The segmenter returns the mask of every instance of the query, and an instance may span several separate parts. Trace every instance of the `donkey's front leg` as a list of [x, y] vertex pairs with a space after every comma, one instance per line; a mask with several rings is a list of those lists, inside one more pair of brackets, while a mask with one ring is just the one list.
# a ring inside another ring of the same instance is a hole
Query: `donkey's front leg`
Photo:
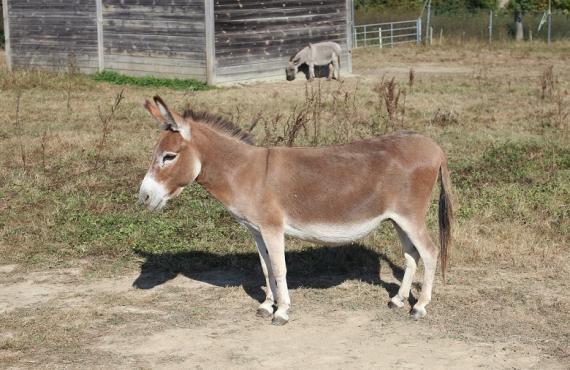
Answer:
[[270, 262], [269, 268], [270, 280], [274, 280], [276, 287], [276, 291], [277, 310], [274, 314], [272, 324], [277, 325], [283, 325], [287, 323], [289, 319], [288, 313], [290, 306], [290, 301], [286, 278], [286, 269], [284, 245], [284, 233], [282, 229], [276, 228], [271, 228], [267, 229], [262, 229], [261, 233], [266, 246]]
[[256, 245], [260, 256], [260, 260], [266, 283], [266, 296], [265, 301], [261, 303], [257, 310], [257, 315], [261, 317], [266, 318], [273, 316], [274, 297], [274, 293], [276, 290], [275, 279], [270, 278], [268, 267], [270, 264], [268, 250], [262, 237], [260, 233], [254, 230], [250, 230], [255, 240]]
[[309, 75], [310, 81], [313, 81], [315, 77], [314, 67], [314, 63], [309, 63]]

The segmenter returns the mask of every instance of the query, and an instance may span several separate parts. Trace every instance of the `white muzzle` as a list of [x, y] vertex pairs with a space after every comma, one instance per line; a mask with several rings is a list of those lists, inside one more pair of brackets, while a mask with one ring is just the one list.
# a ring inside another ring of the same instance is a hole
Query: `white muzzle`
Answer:
[[139, 199], [149, 211], [156, 211], [161, 210], [169, 199], [169, 195], [166, 189], [163, 185], [159, 183], [151, 176], [147, 174], [142, 181], [139, 193]]

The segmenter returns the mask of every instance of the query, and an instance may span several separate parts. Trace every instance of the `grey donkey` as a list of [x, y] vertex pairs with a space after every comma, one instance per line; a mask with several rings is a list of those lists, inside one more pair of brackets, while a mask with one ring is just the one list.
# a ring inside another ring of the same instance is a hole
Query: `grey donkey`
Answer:
[[332, 62], [333, 67], [329, 69], [328, 81], [334, 76], [334, 71], [337, 72], [336, 76], [337, 80], [340, 80], [340, 61], [341, 49], [340, 45], [334, 42], [319, 42], [321, 43], [310, 44], [299, 51], [290, 58], [286, 71], [286, 77], [288, 81], [294, 80], [299, 68], [299, 66], [305, 63], [309, 66], [309, 75], [311, 81], [315, 78], [314, 68], [315, 65], [328, 65]]

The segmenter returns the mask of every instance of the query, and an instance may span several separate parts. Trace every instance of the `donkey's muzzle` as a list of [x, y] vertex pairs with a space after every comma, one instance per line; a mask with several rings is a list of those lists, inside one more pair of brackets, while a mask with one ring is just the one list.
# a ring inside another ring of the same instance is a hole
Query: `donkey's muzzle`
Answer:
[[295, 79], [295, 75], [294, 71], [291, 71], [287, 69], [286, 72], [286, 77], [287, 81], [293, 81]]
[[160, 210], [166, 203], [169, 198], [168, 193], [164, 186], [153, 179], [152, 176], [146, 175], [141, 185], [139, 192], [139, 200], [147, 209], [152, 211], [156, 210]]

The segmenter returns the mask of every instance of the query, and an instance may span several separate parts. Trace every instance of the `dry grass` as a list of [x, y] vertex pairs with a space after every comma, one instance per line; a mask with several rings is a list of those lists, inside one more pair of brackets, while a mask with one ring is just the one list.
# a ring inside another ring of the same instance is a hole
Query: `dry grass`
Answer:
[[[565, 205], [568, 193], [568, 112], [566, 107], [569, 75], [567, 45], [563, 44], [553, 50], [517, 48], [481, 50], [405, 48], [388, 50], [355, 50], [355, 71], [367, 78], [351, 78], [342, 82], [280, 83], [225, 88], [197, 93], [135, 87], [125, 88], [123, 102], [113, 113], [113, 120], [102, 128], [99, 111], [109, 109], [122, 87], [94, 82], [83, 76], [73, 76], [73, 88], [65, 75], [34, 71], [0, 72], [1, 99], [0, 118], [5, 124], [0, 128], [2, 165], [3, 230], [1, 234], [3, 254], [7, 261], [55, 261], [88, 256], [130, 256], [133, 249], [147, 250], [160, 239], [162, 243], [175, 236], [177, 249], [200, 248], [217, 244], [218, 239], [234, 238], [237, 250], [249, 250], [249, 239], [200, 189], [194, 188], [165, 213], [180, 216], [178, 205], [189, 202], [215, 212], [196, 210], [191, 225], [181, 223], [167, 234], [152, 237], [143, 229], [151, 224], [160, 229], [165, 218], [146, 215], [133, 205], [138, 184], [145, 170], [157, 129], [139, 106], [145, 98], [157, 93], [177, 109], [192, 108], [212, 111], [232, 118], [253, 134], [260, 145], [324, 145], [356, 140], [396, 129], [413, 129], [431, 136], [443, 146], [449, 156], [460, 207], [456, 237], [458, 241], [452, 263], [489, 263], [473, 256], [481, 255], [478, 244], [468, 241], [482, 239], [509, 253], [507, 260], [516, 260], [518, 266], [533, 265], [564, 266], [568, 236], [568, 220]], [[549, 241], [543, 259], [517, 252], [533, 249], [536, 234]], [[521, 168], [510, 168], [524, 178], [518, 179], [500, 171], [512, 164]], [[391, 248], [395, 240], [392, 234], [376, 248]], [[414, 89], [403, 104], [401, 92], [406, 85]], [[184, 230], [199, 222], [200, 232]], [[502, 238], [483, 230], [502, 230]], [[522, 244], [514, 247], [508, 244], [519, 238]], [[547, 96], [543, 99], [544, 94], [543, 81], [547, 81]], [[492, 263], [503, 264], [504, 258], [495, 258]], [[464, 225], [480, 225], [477, 231]], [[72, 109], [66, 108], [71, 95]]]
[[[201, 92], [185, 92], [163, 88], [121, 87], [93, 81], [87, 77], [31, 71], [8, 72], [0, 66], [0, 226], [0, 263], [18, 263], [21, 269], [35, 270], [87, 261], [86, 272], [98, 274], [129, 268], [148, 256], [173, 255], [162, 260], [166, 269], [175, 265], [187, 270], [235, 269], [247, 271], [259, 267], [251, 237], [198, 186], [191, 187], [157, 216], [135, 207], [136, 193], [147, 166], [158, 128], [140, 106], [145, 98], [158, 94], [178, 111], [188, 107], [225, 115], [252, 132], [258, 145], [326, 145], [356, 140], [396, 129], [412, 129], [433, 137], [447, 152], [458, 205], [449, 283], [434, 297], [444, 309], [432, 322], [445, 327], [446, 313], [453, 312], [453, 321], [482, 336], [487, 327], [480, 322], [493, 319], [475, 308], [469, 311], [473, 318], [466, 319], [452, 307], [463, 299], [453, 289], [460, 283], [484, 296], [486, 285], [496, 280], [495, 272], [508, 273], [514, 285], [520, 275], [534, 279], [534, 288], [557, 285], [570, 278], [569, 258], [570, 232], [570, 126], [568, 114], [570, 79], [570, 43], [556, 43], [551, 50], [541, 45], [486, 47], [366, 49], [354, 51], [354, 71], [361, 76], [338, 82], [283, 82], [231, 87]], [[358, 269], [370, 256], [401, 264], [401, 247], [388, 223], [364, 241], [361, 251], [351, 256], [345, 249], [323, 250], [295, 240], [288, 241], [292, 276], [369, 272], [370, 264]], [[534, 295], [525, 284], [516, 284], [516, 289], [494, 287], [485, 303], [501, 302], [504, 307], [515, 304], [521, 327], [501, 327], [507, 337], [532, 329], [544, 343], [554, 337], [560, 344], [548, 352], [564, 358], [565, 333], [555, 334], [556, 321], [568, 320], [567, 312], [552, 313], [527, 301], [521, 303], [519, 295]], [[2, 347], [33, 348], [35, 332], [48, 332], [41, 320], [67, 320], [74, 312], [45, 312], [28, 322], [25, 336], [5, 342]], [[361, 304], [384, 291], [364, 291], [362, 300], [310, 290], [302, 291], [308, 303], [317, 298], [342, 307]], [[90, 327], [71, 320], [65, 332], [39, 338], [70, 348], [83, 342], [70, 342], [66, 333], [77, 330], [90, 339]], [[107, 111], [123, 88], [125, 97], [103, 129], [98, 112]], [[16, 314], [2, 318], [4, 324], [25, 324], [25, 318]], [[436, 213], [433, 206], [428, 218], [435, 237]], [[544, 303], [555, 294], [550, 290], [538, 299]], [[568, 303], [557, 301], [555, 309], [563, 311]], [[405, 102], [396, 96], [407, 87]], [[93, 326], [105, 326], [94, 317]], [[194, 258], [180, 258], [189, 252]], [[479, 285], [477, 275], [486, 278]]]

